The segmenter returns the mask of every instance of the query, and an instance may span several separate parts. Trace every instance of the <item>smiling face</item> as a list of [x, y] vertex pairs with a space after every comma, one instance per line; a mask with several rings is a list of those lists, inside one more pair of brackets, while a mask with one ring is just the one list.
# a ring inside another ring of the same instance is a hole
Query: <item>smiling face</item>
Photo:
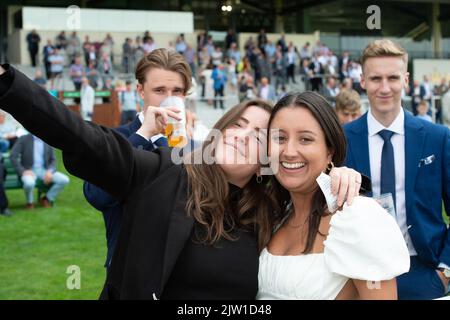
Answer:
[[275, 176], [279, 183], [290, 192], [309, 193], [317, 188], [316, 179], [332, 159], [332, 155], [329, 151], [326, 144], [325, 135], [319, 123], [312, 114], [306, 107], [294, 106], [289, 106], [279, 110], [272, 120], [270, 128], [269, 151], [271, 158], [278, 155], [272, 153], [278, 152], [279, 169]]
[[401, 107], [401, 101], [402, 89], [408, 85], [409, 75], [407, 71], [407, 67], [402, 57], [394, 57], [387, 56], [383, 57], [374, 57], [367, 59], [364, 64], [363, 73], [361, 79], [361, 86], [366, 90], [371, 107], [372, 114], [375, 116], [379, 115], [382, 116], [388, 114], [397, 114]]
[[249, 106], [235, 122], [228, 125], [222, 133], [222, 137], [219, 141], [215, 149], [215, 160], [224, 172], [230, 182], [241, 187], [245, 185], [260, 168], [259, 153], [265, 151], [266, 141], [265, 131], [259, 129], [267, 129], [268, 122], [270, 115], [268, 111], [256, 106]]

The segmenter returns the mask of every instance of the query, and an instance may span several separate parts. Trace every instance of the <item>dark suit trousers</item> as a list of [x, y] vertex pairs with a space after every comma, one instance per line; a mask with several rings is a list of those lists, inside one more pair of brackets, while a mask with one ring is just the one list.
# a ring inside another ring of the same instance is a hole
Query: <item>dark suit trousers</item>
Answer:
[[443, 297], [446, 293], [446, 289], [435, 269], [427, 265], [426, 265], [415, 256], [411, 256], [411, 266], [409, 272], [397, 277], [398, 298], [401, 300], [428, 300]]

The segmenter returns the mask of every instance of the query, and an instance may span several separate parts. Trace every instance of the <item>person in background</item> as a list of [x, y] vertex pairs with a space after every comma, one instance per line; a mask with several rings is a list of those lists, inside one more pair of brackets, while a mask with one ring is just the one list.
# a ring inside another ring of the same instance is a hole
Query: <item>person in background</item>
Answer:
[[370, 104], [370, 110], [358, 119], [344, 126], [349, 148], [347, 154], [346, 165], [372, 178], [373, 196], [393, 199], [390, 207], [407, 243], [411, 264], [410, 272], [397, 277], [398, 299], [432, 299], [441, 297], [447, 293], [450, 276], [450, 232], [443, 218], [443, 202], [448, 216], [450, 212], [450, 130], [445, 127], [420, 120], [402, 108], [401, 101], [402, 89], [408, 85], [409, 75], [407, 70], [408, 62], [408, 54], [401, 46], [387, 39], [373, 41], [363, 50], [361, 85], [366, 91]]
[[21, 124], [16, 121], [10, 114], [0, 109], [0, 139], [5, 141], [2, 145], [2, 152], [7, 152], [7, 150], [13, 146], [17, 139], [24, 135], [28, 133]]
[[425, 100], [421, 100], [417, 107], [417, 115], [416, 117], [420, 118], [429, 122], [433, 122], [432, 118], [431, 117], [428, 113], [429, 109], [429, 103]]
[[258, 95], [259, 98], [273, 102], [276, 102], [277, 98], [274, 88], [269, 84], [269, 79], [266, 77], [262, 77]]
[[219, 99], [220, 103], [220, 108], [224, 110], [224, 90], [227, 79], [226, 73], [225, 73], [223, 64], [219, 64], [219, 65], [214, 67], [211, 77], [214, 81], [213, 85], [214, 89], [214, 109], [217, 109], [217, 102]]
[[332, 106], [335, 106], [336, 98], [336, 97], [339, 93], [339, 87], [337, 86], [335, 77], [331, 76], [329, 76], [326, 81], [326, 85], [323, 87], [322, 94], [329, 102]]
[[82, 78], [84, 74], [84, 68], [82, 64], [81, 63], [81, 57], [77, 56], [74, 60], [73, 64], [71, 65], [69, 70], [69, 74], [72, 80], [76, 91], [80, 91], [82, 83]]
[[43, 62], [45, 69], [46, 76], [47, 80], [51, 78], [51, 64], [49, 60], [49, 58], [51, 55], [54, 49], [54, 45], [53, 47], [52, 42], [49, 38], [47, 41], [47, 43], [43, 48]]
[[350, 89], [343, 89], [336, 97], [336, 101], [335, 110], [341, 125], [344, 125], [359, 118], [361, 115], [361, 105], [360, 96], [356, 90]]
[[41, 40], [39, 35], [35, 29], [34, 29], [27, 35], [26, 39], [30, 56], [31, 62], [33, 67], [36, 67], [36, 55], [38, 54], [39, 50], [39, 44]]
[[35, 73], [34, 82], [38, 84], [44, 88], [45, 90], [47, 82], [43, 75], [42, 71], [40, 69], [36, 69]]
[[80, 94], [81, 100], [81, 115], [84, 120], [88, 121], [92, 121], [93, 112], [94, 112], [95, 95], [95, 91], [90, 85], [89, 81], [87, 77], [82, 77], [82, 85]]
[[56, 90], [60, 89], [60, 84], [62, 79], [62, 75], [64, 66], [64, 57], [61, 53], [60, 49], [57, 46], [53, 51], [49, 58], [49, 61], [51, 64], [50, 68], [51, 72], [51, 88], [52, 90]]
[[17, 173], [21, 178], [26, 197], [26, 209], [34, 209], [34, 200], [33, 191], [36, 184], [36, 179], [40, 179], [47, 185], [52, 185], [45, 195], [38, 200], [42, 207], [48, 208], [52, 206], [57, 196], [69, 182], [69, 178], [65, 174], [56, 171], [56, 160], [53, 148], [34, 135], [28, 134], [18, 139], [11, 151], [10, 157], [11, 162]]
[[137, 113], [140, 108], [140, 103], [139, 98], [136, 91], [132, 87], [132, 82], [128, 80], [126, 82], [126, 91], [120, 93], [121, 113], [121, 125], [124, 125], [134, 121]]

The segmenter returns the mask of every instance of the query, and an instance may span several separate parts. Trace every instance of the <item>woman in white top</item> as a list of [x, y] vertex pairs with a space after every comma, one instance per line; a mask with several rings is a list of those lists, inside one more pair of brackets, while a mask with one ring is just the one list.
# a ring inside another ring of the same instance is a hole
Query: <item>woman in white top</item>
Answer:
[[300, 94], [290, 94], [281, 99], [275, 106], [269, 122], [270, 135], [269, 148], [271, 159], [278, 158], [277, 164], [274, 160], [270, 165], [278, 164], [278, 169], [272, 182], [272, 192], [280, 204], [273, 222], [277, 227], [268, 245], [261, 252], [259, 270], [259, 289], [257, 298], [262, 299], [397, 299], [397, 294], [395, 277], [409, 270], [409, 255], [401, 233], [394, 219], [373, 199], [359, 196], [354, 199], [351, 206], [344, 204], [343, 208], [335, 213], [328, 211], [324, 196], [315, 179], [323, 172], [328, 170], [335, 164], [340, 166], [344, 162], [346, 150], [346, 141], [342, 129], [334, 112], [325, 99], [313, 92], [305, 92]]

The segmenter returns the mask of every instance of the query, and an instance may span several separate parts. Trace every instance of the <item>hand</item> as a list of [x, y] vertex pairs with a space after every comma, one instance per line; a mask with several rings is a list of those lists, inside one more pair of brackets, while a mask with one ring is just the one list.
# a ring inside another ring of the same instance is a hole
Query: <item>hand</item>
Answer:
[[448, 290], [449, 280], [444, 274], [441, 270], [437, 269], [436, 270], [436, 271], [444, 286], [446, 293]]
[[167, 125], [169, 117], [179, 121], [182, 118], [176, 114], [180, 112], [179, 108], [173, 107], [163, 107], [165, 108], [149, 106], [145, 112], [144, 121], [137, 133], [149, 139], [151, 137], [157, 134], [163, 133], [166, 125]]
[[34, 172], [31, 170], [24, 170], [22, 174], [22, 176], [34, 176]]
[[335, 168], [330, 171], [331, 183], [331, 191], [333, 195], [338, 195], [338, 206], [341, 207], [345, 200], [349, 206], [352, 204], [353, 198], [359, 195], [359, 191], [361, 186], [362, 178], [360, 173], [352, 169], [345, 167]]
[[53, 175], [51, 171], [47, 171], [45, 175], [43, 180], [45, 185], [49, 185], [52, 181], [52, 177]]
[[7, 71], [0, 65], [0, 75], [4, 73], [5, 72]]

